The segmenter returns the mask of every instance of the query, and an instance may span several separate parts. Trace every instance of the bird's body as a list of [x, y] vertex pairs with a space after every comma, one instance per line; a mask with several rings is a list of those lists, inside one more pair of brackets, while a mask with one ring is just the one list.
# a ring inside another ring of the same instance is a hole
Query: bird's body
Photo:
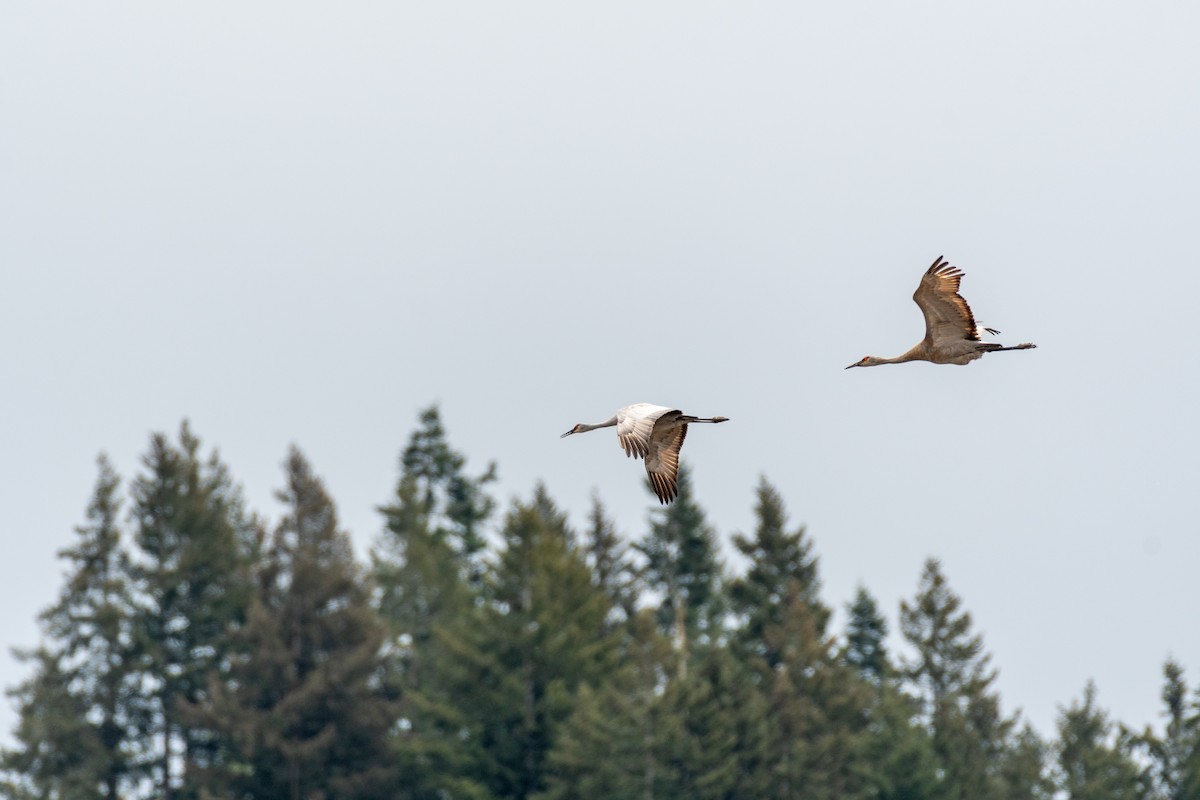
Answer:
[[1008, 346], [982, 341], [982, 333], [999, 334], [997, 330], [976, 324], [970, 308], [958, 292], [963, 272], [950, 265], [939, 256], [923, 276], [913, 298], [922, 311], [926, 324], [926, 333], [922, 341], [900, 356], [892, 358], [867, 357], [847, 367], [872, 366], [921, 360], [939, 364], [965, 365], [989, 352], [1029, 349], [1037, 347], [1031, 343]]
[[656, 495], [662, 504], [667, 504], [677, 496], [678, 454], [686, 436], [688, 423], [717, 423], [727, 421], [725, 417], [700, 418], [683, 414], [677, 409], [645, 403], [637, 403], [621, 408], [611, 419], [595, 424], [578, 424], [559, 437], [616, 425], [618, 442], [629, 457], [644, 458], [646, 470]]

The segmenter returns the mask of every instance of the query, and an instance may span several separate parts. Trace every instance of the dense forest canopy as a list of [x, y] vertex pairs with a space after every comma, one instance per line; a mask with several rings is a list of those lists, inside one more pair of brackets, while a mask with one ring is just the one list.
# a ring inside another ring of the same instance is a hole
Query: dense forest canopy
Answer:
[[42, 644], [22, 652], [30, 677], [9, 692], [20, 714], [12, 745], [0, 755], [0, 791], [10, 798], [468, 798], [472, 800], [596, 798], [829, 798], [965, 800], [1036, 798], [1200, 800], [1200, 694], [1173, 660], [1162, 665], [1162, 725], [1137, 731], [1108, 716], [1091, 682], [1061, 706], [1053, 737], [1041, 736], [1000, 702], [992, 656], [937, 559], [929, 559], [894, 617], [906, 649], [888, 652], [889, 616], [864, 586], [847, 599], [844, 630], [832, 630], [813, 536], [790, 520], [782, 493], [763, 476], [755, 490], [755, 529], [731, 536], [748, 567], [734, 575], [720, 557], [721, 534], [710, 525], [684, 468], [676, 503], [654, 510], [645, 534], [631, 539], [616, 530], [599, 497], [578, 529], [540, 485], [505, 509], [488, 493], [497, 467], [473, 475], [447, 437], [437, 407], [424, 411], [402, 454], [394, 494], [379, 509], [383, 528], [365, 564], [357, 559], [319, 475], [297, 448], [287, 453], [278, 498], [285, 512], [272, 526], [246, 507], [233, 475], [184, 423], [176, 437], [153, 435], [138, 474], [126, 482], [102, 455], [93, 494], [72, 546], [60, 552], [67, 572], [56, 602], [41, 614]]

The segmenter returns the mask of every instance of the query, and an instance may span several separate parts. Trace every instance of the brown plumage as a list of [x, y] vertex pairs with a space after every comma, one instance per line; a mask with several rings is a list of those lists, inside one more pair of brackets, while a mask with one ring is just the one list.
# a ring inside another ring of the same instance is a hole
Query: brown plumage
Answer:
[[561, 436], [617, 425], [618, 442], [629, 457], [644, 459], [647, 474], [656, 495], [662, 504], [670, 503], [678, 494], [679, 453], [687, 433], [687, 425], [693, 423], [717, 423], [728, 421], [726, 417], [699, 418], [687, 415], [676, 409], [644, 403], [638, 403], [620, 409], [612, 418], [597, 424], [578, 424]]
[[846, 368], [925, 360], [933, 363], [965, 365], [989, 352], [1036, 348], [1031, 342], [1008, 347], [994, 343], [986, 343], [981, 340], [981, 332], [999, 334], [997, 330], [977, 325], [970, 307], [958, 291], [964, 273], [939, 256], [923, 276], [913, 298], [923, 313], [926, 324], [925, 338], [906, 353], [894, 358], [865, 357]]

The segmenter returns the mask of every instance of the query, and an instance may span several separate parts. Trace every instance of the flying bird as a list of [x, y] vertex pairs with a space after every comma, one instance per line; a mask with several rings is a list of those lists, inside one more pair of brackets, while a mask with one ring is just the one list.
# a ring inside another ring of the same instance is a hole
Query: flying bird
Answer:
[[655, 493], [662, 504], [669, 504], [677, 495], [678, 456], [687, 432], [687, 426], [692, 423], [720, 423], [728, 420], [722, 416], [703, 418], [686, 415], [677, 409], [645, 403], [638, 403], [621, 408], [612, 418], [596, 424], [577, 424], [559, 438], [601, 428], [616, 426], [618, 442], [629, 457], [644, 458], [646, 470]]
[[958, 291], [964, 273], [956, 267], [950, 266], [940, 255], [923, 276], [913, 298], [922, 311], [926, 324], [926, 333], [922, 341], [900, 356], [889, 358], [867, 356], [847, 367], [865, 367], [922, 360], [938, 364], [965, 365], [988, 352], [1031, 349], [1037, 346], [1031, 343], [1008, 346], [982, 341], [982, 333], [999, 334], [997, 330], [976, 324], [970, 308]]

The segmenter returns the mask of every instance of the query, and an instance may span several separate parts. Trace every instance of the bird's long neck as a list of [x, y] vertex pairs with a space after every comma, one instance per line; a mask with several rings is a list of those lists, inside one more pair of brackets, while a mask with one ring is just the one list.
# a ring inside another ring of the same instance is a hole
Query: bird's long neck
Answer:
[[585, 432], [607, 427], [617, 426], [618, 420], [617, 415], [615, 415], [608, 420], [594, 424], [582, 424], [580, 432]]
[[915, 360], [921, 360], [927, 358], [923, 341], [899, 356], [888, 358], [877, 358], [877, 365], [905, 363]]

